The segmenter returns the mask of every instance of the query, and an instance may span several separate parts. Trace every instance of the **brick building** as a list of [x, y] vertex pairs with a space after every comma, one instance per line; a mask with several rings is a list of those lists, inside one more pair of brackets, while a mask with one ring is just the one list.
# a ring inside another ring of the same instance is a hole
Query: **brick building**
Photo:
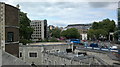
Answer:
[[0, 47], [7, 52], [14, 55], [14, 56], [18, 56], [19, 52], [19, 8], [12, 6], [8, 4], [6, 4], [2, 2], [0, 2], [0, 26], [1, 24], [0, 29], [0, 40], [1, 46]]

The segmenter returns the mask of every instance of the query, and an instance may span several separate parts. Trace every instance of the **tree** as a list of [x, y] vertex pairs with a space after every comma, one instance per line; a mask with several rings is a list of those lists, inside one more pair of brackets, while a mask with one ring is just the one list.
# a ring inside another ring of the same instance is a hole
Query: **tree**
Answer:
[[[20, 31], [20, 42], [22, 42], [23, 43], [24, 42], [25, 45], [25, 42], [27, 43], [27, 42], [29, 42], [30, 39], [34, 29], [30, 27], [30, 22], [31, 22], [28, 17], [28, 18], [26, 13], [20, 12], [19, 15], [20, 16], [20, 24], [19, 25], [20, 25], [20, 30], [19, 31]], [[25, 41], [25, 40], [27, 40]], [[24, 40], [24, 41], [23, 41]]]
[[91, 29], [89, 30], [88, 31], [88, 35], [89, 39], [94, 40], [98, 39], [96, 40], [98, 40], [102, 37], [106, 37], [108, 34], [105, 30], [101, 29], [93, 30], [95, 29]]
[[104, 36], [105, 37], [109, 34], [103, 29], [98, 29], [94, 31], [96, 32], [95, 33], [96, 39], [101, 39], [102, 37], [102, 40]]
[[99, 24], [100, 23], [94, 22], [92, 26], [92, 29], [98, 29], [99, 27], [98, 28]]
[[91, 29], [103, 29], [109, 33], [110, 32], [114, 32], [116, 27], [115, 22], [114, 20], [111, 20], [107, 18], [108, 19], [101, 20], [103, 21], [95, 22], [93, 23]]
[[[107, 39], [109, 38], [109, 34], [110, 32], [114, 32], [116, 29], [115, 21], [114, 20], [111, 20], [107, 18], [107, 19], [103, 19], [102, 21], [99, 21], [99, 22], [95, 22], [92, 25], [91, 29], [93, 29], [95, 31], [89, 30], [88, 35], [93, 38], [93, 35], [96, 35], [94, 36], [95, 38], [98, 39], [100, 35], [108, 38]], [[91, 34], [91, 32], [94, 32], [94, 34], [93, 35]], [[92, 35], [92, 36], [91, 35]]]
[[88, 33], [88, 38], [91, 40], [95, 39], [95, 30], [94, 29], [90, 29], [89, 31], [88, 29], [87, 35]]
[[51, 36], [56, 38], [60, 38], [61, 29], [57, 28], [56, 28], [52, 30], [51, 31], [52, 35]]
[[79, 38], [80, 36], [80, 35], [77, 29], [75, 28], [71, 28], [69, 29], [68, 29], [64, 31], [62, 31], [61, 36], [63, 36], [69, 39], [74, 38]]

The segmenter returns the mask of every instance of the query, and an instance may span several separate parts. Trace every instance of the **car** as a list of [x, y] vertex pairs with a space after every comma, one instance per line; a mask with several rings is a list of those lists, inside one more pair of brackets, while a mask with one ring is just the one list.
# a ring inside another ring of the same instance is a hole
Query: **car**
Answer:
[[117, 50], [117, 46], [113, 46], [111, 47], [110, 48], [110, 49]]
[[73, 43], [80, 44], [80, 39], [70, 39], [70, 42]]
[[79, 45], [85, 45], [83, 43], [79, 43]]

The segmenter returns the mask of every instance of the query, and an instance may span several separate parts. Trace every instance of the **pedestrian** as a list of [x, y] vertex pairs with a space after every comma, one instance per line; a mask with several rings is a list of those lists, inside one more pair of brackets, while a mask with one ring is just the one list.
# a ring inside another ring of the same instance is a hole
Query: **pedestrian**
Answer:
[[86, 47], [87, 49], [88, 43], [86, 40], [84, 43], [85, 49]]

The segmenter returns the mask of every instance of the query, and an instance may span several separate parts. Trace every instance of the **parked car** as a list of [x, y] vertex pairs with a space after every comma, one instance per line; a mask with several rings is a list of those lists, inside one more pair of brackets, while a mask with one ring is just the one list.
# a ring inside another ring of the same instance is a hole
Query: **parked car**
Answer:
[[70, 39], [70, 42], [73, 43], [80, 44], [80, 39]]

